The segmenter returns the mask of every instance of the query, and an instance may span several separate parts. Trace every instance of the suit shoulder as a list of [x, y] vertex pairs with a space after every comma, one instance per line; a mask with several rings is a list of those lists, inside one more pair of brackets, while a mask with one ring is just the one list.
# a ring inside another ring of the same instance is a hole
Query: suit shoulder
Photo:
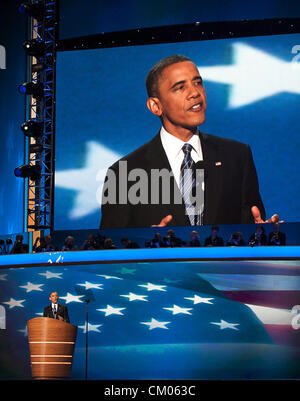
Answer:
[[118, 167], [119, 162], [125, 162], [125, 161], [129, 163], [137, 163], [137, 165], [140, 165], [145, 159], [146, 158], [151, 155], [160, 142], [160, 137], [158, 133], [156, 136], [155, 136], [149, 141], [133, 151], [123, 157], [115, 162], [110, 168], [110, 169], [114, 169]]
[[250, 148], [249, 145], [234, 139], [226, 138], [217, 136], [210, 134], [205, 133], [201, 133], [201, 135], [204, 141], [208, 143], [212, 144], [216, 146], [219, 146], [231, 148], [236, 148], [248, 150]]

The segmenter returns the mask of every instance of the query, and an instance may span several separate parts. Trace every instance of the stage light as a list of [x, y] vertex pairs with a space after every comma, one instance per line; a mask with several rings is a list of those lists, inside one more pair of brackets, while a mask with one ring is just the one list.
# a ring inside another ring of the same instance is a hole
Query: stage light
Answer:
[[23, 165], [14, 169], [14, 173], [16, 177], [26, 178], [30, 178], [32, 180], [36, 180], [40, 178], [41, 174], [41, 169], [39, 166], [35, 165]]
[[23, 43], [23, 47], [27, 54], [31, 56], [38, 57], [42, 56], [45, 52], [45, 46], [44, 42], [40, 41], [36, 39], [32, 39]]
[[39, 19], [43, 17], [45, 13], [45, 7], [44, 3], [37, 3], [33, 4], [29, 2], [24, 2], [23, 4], [22, 2], [18, 8], [19, 13], [25, 15], [31, 16], [37, 19]]
[[44, 86], [42, 83], [39, 83], [27, 82], [22, 84], [18, 86], [19, 93], [29, 95], [31, 95], [36, 98], [40, 98], [43, 96]]
[[32, 119], [28, 120], [21, 125], [21, 128], [23, 132], [27, 137], [31, 137], [35, 138], [40, 137], [43, 135], [43, 122], [31, 120]]

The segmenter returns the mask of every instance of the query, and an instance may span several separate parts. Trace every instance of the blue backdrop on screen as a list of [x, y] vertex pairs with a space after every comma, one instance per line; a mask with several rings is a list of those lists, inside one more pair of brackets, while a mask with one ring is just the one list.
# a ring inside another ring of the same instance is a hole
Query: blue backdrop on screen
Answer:
[[241, 141], [251, 146], [258, 174], [261, 193], [268, 217], [277, 211], [285, 221], [300, 221], [299, 199], [300, 187], [298, 177], [300, 164], [299, 153], [298, 115], [300, 104], [300, 63], [297, 57], [300, 35], [274, 36], [130, 47], [59, 53], [57, 68], [57, 98], [55, 224], [55, 229], [98, 228], [100, 220], [100, 208], [101, 190], [106, 169], [115, 161], [151, 139], [160, 129], [160, 121], [147, 110], [146, 105], [145, 78], [152, 65], [165, 56], [176, 53], [188, 56], [196, 63], [203, 78], [207, 96], [207, 107], [206, 122], [199, 128], [204, 132]]

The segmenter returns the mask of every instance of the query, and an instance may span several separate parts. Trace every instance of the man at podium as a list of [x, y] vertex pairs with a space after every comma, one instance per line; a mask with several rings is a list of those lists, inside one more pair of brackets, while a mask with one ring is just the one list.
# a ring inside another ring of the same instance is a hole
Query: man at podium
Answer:
[[54, 291], [50, 293], [50, 297], [49, 298], [51, 302], [51, 304], [44, 309], [43, 316], [44, 317], [52, 318], [64, 321], [68, 323], [70, 323], [67, 307], [58, 303], [58, 301], [59, 297], [57, 292], [55, 291]]

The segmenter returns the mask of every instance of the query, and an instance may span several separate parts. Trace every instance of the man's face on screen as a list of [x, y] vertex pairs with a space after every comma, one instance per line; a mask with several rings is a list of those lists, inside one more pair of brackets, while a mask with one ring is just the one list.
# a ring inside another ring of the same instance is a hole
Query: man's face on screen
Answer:
[[181, 134], [200, 125], [205, 122], [206, 100], [206, 96], [203, 84], [202, 79], [196, 66], [193, 62], [187, 61], [172, 64], [164, 69], [158, 83], [157, 113], [162, 119], [165, 129], [170, 133], [176, 136], [181, 136]]
[[49, 297], [50, 301], [54, 304], [57, 304], [58, 302], [58, 298], [59, 298], [57, 293], [56, 292], [52, 292], [50, 295], [50, 299]]

